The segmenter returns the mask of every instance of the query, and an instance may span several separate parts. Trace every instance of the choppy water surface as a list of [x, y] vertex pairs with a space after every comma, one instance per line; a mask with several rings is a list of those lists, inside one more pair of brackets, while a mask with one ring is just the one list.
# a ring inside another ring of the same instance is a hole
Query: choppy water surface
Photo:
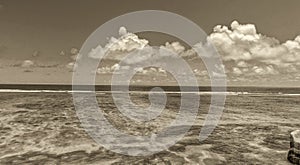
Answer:
[[[160, 164], [234, 164], [288, 164], [286, 157], [289, 146], [289, 133], [293, 130], [300, 128], [300, 96], [297, 91], [283, 89], [277, 90], [250, 91], [245, 89], [237, 91], [229, 91], [226, 102], [225, 110], [219, 125], [208, 139], [202, 142], [198, 142], [198, 136], [210, 103], [210, 92], [199, 93], [201, 98], [199, 112], [195, 124], [184, 138], [167, 150], [147, 157], [132, 157], [118, 154], [108, 151], [93, 141], [82, 128], [75, 112], [71, 94], [67, 90], [63, 92], [37, 91], [26, 92], [18, 91], [1, 91], [0, 96], [0, 164], [22, 164], [26, 163], [33, 164]], [[109, 92], [97, 92], [97, 97], [100, 107], [109, 121], [118, 129], [133, 135], [145, 135], [159, 130], [170, 123], [175, 118], [180, 106], [180, 92], [169, 92], [166, 108], [158, 118], [142, 124], [135, 123], [122, 115], [116, 108]], [[148, 92], [133, 92], [131, 96], [133, 102], [145, 107], [149, 105]]]

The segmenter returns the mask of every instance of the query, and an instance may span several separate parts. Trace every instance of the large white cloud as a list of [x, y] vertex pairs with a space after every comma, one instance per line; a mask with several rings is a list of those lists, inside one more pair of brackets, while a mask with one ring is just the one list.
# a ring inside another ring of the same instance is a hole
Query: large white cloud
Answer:
[[[171, 43], [168, 42], [164, 45], [157, 48], [151, 47], [153, 46], [148, 45], [149, 41], [144, 39], [141, 39], [135, 34], [127, 32], [126, 27], [121, 27], [119, 31], [120, 38], [111, 37], [108, 43], [104, 46], [99, 45], [91, 50], [88, 55], [91, 58], [98, 58], [114, 60], [124, 60], [125, 63], [130, 64], [135, 64], [144, 61], [148, 60], [150, 58], [156, 58], [158, 59], [162, 57], [169, 56], [171, 52], [175, 54], [180, 54], [185, 51], [185, 47], [180, 44], [179, 42], [175, 42]], [[123, 59], [128, 56], [130, 58]], [[159, 54], [156, 53], [159, 52]], [[128, 55], [131, 54], [131, 56]]]
[[185, 51], [185, 47], [178, 42], [171, 42], [173, 43], [166, 42], [165, 46], [163, 47], [169, 50], [178, 54], [180, 54], [184, 52]]
[[293, 77], [293, 75], [300, 71], [300, 36], [298, 36], [293, 40], [289, 40], [281, 44], [277, 39], [263, 35], [257, 32], [255, 25], [251, 24], [241, 24], [236, 21], [233, 21], [230, 27], [219, 25], [216, 26], [213, 31], [208, 37], [208, 38], [214, 45], [224, 61], [228, 74], [237, 77], [245, 77], [250, 79], [254, 76], [259, 76], [262, 78], [266, 78], [266, 76], [271, 76], [278, 75], [285, 76], [287, 75]]
[[[258, 32], [254, 24], [241, 24], [234, 20], [229, 27], [220, 25], [215, 26], [212, 33], [208, 35], [208, 39], [215, 47], [223, 60], [224, 66], [221, 67], [225, 69], [229, 79], [236, 80], [250, 80], [254, 78], [262, 78], [287, 75], [290, 77], [297, 77], [300, 69], [300, 36], [298, 36], [294, 39], [281, 43], [275, 38], [266, 36]], [[102, 46], [100, 45], [91, 50], [88, 55], [91, 58], [101, 58], [120, 61], [126, 56], [131, 53], [136, 53], [135, 55], [125, 59], [123, 62], [129, 67], [133, 67], [138, 63], [146, 61], [150, 58], [158, 60], [161, 58], [170, 58], [170, 52], [177, 54], [193, 63], [195, 56], [194, 50], [190, 49], [186, 50], [179, 42], [167, 43], [155, 49], [149, 45], [149, 41], [140, 38], [135, 34], [127, 32], [126, 27], [121, 27], [119, 31], [120, 38], [111, 37], [107, 45]], [[119, 66], [108, 66], [99, 68], [97, 73], [110, 73], [121, 68]], [[154, 69], [135, 68], [138, 74], [147, 74], [154, 73]], [[207, 71], [197, 68], [193, 68], [194, 72], [197, 76], [207, 76]], [[198, 43], [195, 47], [207, 48], [210, 44]], [[212, 72], [212, 77], [219, 77], [224, 75], [220, 75], [216, 72]], [[156, 72], [166, 74], [166, 71], [156, 71]], [[205, 53], [201, 55], [205, 58]], [[193, 66], [201, 65], [197, 63]]]
[[300, 37], [299, 35], [295, 40], [286, 42], [282, 44], [278, 43], [280, 42], [274, 38], [268, 37], [257, 33], [254, 25], [250, 24], [243, 25], [238, 23], [237, 21], [233, 21], [231, 25], [231, 29], [227, 28], [229, 27], [219, 25], [214, 28], [214, 32], [209, 35], [209, 40], [213, 42], [219, 52], [222, 56], [225, 61], [233, 60], [238, 62], [241, 61], [245, 61], [256, 60], [263, 63], [276, 65], [280, 67], [285, 67], [287, 63], [291, 63], [295, 64], [300, 61], [300, 47], [299, 43]]
[[138, 38], [138, 36], [132, 33], [128, 33], [125, 27], [121, 27], [119, 31], [120, 37], [120, 38], [116, 39], [118, 38], [111, 37], [108, 43], [104, 46], [99, 45], [95, 48], [90, 51], [88, 55], [91, 58], [96, 58], [94, 59], [100, 58], [116, 60], [122, 60], [126, 54], [133, 51], [138, 49], [141, 50], [145, 47], [149, 45], [147, 40]]

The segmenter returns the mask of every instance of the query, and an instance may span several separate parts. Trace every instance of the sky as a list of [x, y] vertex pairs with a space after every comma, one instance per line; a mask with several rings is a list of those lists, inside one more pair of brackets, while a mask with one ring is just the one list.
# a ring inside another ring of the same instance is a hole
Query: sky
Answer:
[[[88, 36], [98, 27], [107, 21], [117, 16], [130, 12], [140, 10], [165, 10], [179, 14], [195, 22], [206, 32], [215, 45], [223, 59], [229, 85], [298, 86], [300, 79], [299, 70], [300, 48], [299, 44], [300, 38], [296, 38], [300, 33], [300, 22], [296, 19], [300, 14], [300, 0], [291, 0], [287, 1], [281, 0], [196, 0], [192, 1], [168, 0], [161, 1], [157, 0], [147, 1], [130, 0], [122, 1], [113, 0], [103, 2], [95, 0], [84, 1], [78, 0], [53, 0], [49, 1], [31, 0], [22, 1], [16, 0], [1, 0], [0, 5], [0, 69], [1, 83], [71, 83], [74, 57]], [[137, 35], [145, 39], [152, 45], [165, 45], [165, 41], [174, 42], [175, 38], [146, 33]], [[201, 62], [193, 57], [186, 57], [203, 84], [209, 83]], [[99, 66], [98, 83], [109, 83], [111, 68], [115, 64], [110, 58], [105, 66]], [[150, 72], [145, 71], [144, 77], [137, 78], [136, 83], [154, 82]], [[152, 69], [154, 75], [165, 74], [163, 70], [158, 74], [159, 69]], [[173, 47], [180, 47], [180, 45], [174, 43]], [[165, 77], [167, 85], [169, 80]]]

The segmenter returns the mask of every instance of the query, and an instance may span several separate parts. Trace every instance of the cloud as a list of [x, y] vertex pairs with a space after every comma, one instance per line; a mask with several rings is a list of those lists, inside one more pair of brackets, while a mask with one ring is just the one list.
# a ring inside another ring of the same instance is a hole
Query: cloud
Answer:
[[77, 66], [75, 62], [69, 62], [66, 66], [66, 67], [69, 71], [73, 71], [77, 69]]
[[117, 74], [120, 69], [126, 70], [130, 69], [126, 67], [128, 66], [121, 66], [117, 63], [111, 66], [99, 67], [96, 72], [97, 74], [101, 74], [114, 73], [115, 71]]
[[101, 47], [103, 46], [99, 45], [97, 47], [92, 49], [88, 54], [89, 57], [93, 59], [98, 59], [103, 57], [105, 53], [105, 50]]
[[251, 24], [240, 25], [237, 21], [233, 21], [231, 25], [231, 29], [234, 31], [237, 31], [236, 35], [240, 35], [240, 36], [244, 35], [244, 37], [249, 39], [250, 38], [255, 37], [253, 38], [258, 38], [256, 33], [256, 29], [255, 25]]
[[107, 51], [114, 52], [120, 51], [130, 52], [137, 49], [141, 49], [148, 45], [148, 41], [147, 40], [138, 38], [138, 36], [132, 33], [128, 33], [123, 36], [122, 36], [118, 39], [111, 37], [110, 41], [105, 47]]
[[89, 57], [94, 59], [105, 58], [103, 59], [119, 60], [123, 59], [125, 55], [135, 50], [143, 50], [146, 46], [150, 47], [148, 45], [148, 41], [144, 39], [139, 39], [138, 36], [132, 33], [128, 33], [126, 29], [122, 26], [119, 31], [120, 36], [121, 37], [117, 39], [113, 37], [111, 37], [108, 43], [104, 46], [99, 45], [91, 50], [88, 54]]
[[298, 36], [293, 40], [289, 40], [281, 44], [276, 38], [266, 36], [257, 32], [255, 25], [251, 24], [241, 24], [234, 20], [229, 27], [218, 25], [214, 28], [212, 33], [208, 36], [208, 40], [212, 42], [221, 56], [226, 67], [227, 74], [237, 81], [237, 77], [242, 77], [249, 80], [255, 76], [258, 78], [272, 77], [281, 75], [282, 77], [295, 75], [300, 69], [300, 36]]
[[148, 71], [141, 67], [137, 67], [139, 68], [134, 68], [135, 71], [139, 74], [147, 74], [148, 72]]
[[98, 68], [96, 72], [97, 74], [101, 74], [112, 73], [112, 71], [110, 67], [102, 67]]
[[237, 64], [238, 67], [243, 68], [247, 68], [248, 66], [248, 64], [244, 61], [239, 61]]
[[[135, 65], [135, 64], [143, 62], [153, 57], [154, 55], [155, 57], [155, 53], [152, 47], [150, 46], [146, 46], [142, 49], [136, 50], [131, 52], [127, 54], [124, 54], [120, 56], [120, 59], [123, 59], [123, 62], [126, 64], [131, 65]], [[122, 58], [127, 55], [128, 56], [124, 59]]]
[[158, 72], [163, 74], [166, 75], [167, 73], [167, 71], [161, 68], [158, 68]]
[[208, 76], [208, 74], [207, 70], [194, 69], [193, 71], [195, 75], [202, 77], [207, 76]]
[[[105, 59], [116, 60], [121, 61], [124, 57], [128, 56], [129, 58], [124, 59], [124, 62], [130, 65], [145, 61], [151, 58], [155, 58], [160, 59], [158, 58], [169, 56], [171, 51], [173, 53], [180, 54], [185, 51], [185, 47], [180, 44], [179, 42], [167, 43], [159, 48], [155, 48], [148, 45], [149, 41], [144, 39], [141, 39], [135, 34], [127, 32], [126, 27], [121, 27], [119, 31], [120, 38], [111, 37], [108, 43], [104, 46], [99, 45], [91, 50], [88, 54], [89, 57], [95, 59], [100, 59], [98, 58]], [[156, 53], [159, 52], [159, 54]]]
[[169, 50], [178, 54], [180, 54], [184, 52], [185, 51], [185, 47], [178, 42], [171, 42], [173, 43], [166, 42], [165, 46], [163, 47]]
[[261, 75], [275, 75], [279, 73], [274, 69], [275, 68], [271, 65], [262, 67], [254, 66], [252, 69], [256, 74]]
[[79, 52], [80, 51], [76, 48], [74, 47], [70, 49], [70, 54], [73, 55], [77, 55]]
[[59, 54], [59, 55], [63, 56], [67, 54], [62, 50]]
[[240, 75], [244, 73], [239, 69], [240, 68], [235, 67], [233, 67], [233, 74]]
[[120, 65], [118, 64], [114, 64], [111, 68], [111, 70], [116, 71], [120, 70]]
[[128, 34], [127, 29], [124, 27], [120, 27], [119, 31], [119, 35], [122, 36], [124, 36]]
[[245, 67], [245, 62], [253, 60], [263, 63], [267, 65], [273, 65], [284, 68], [290, 64], [296, 64], [300, 62], [300, 47], [299, 43], [300, 37], [299, 35], [295, 40], [286, 42], [282, 44], [274, 38], [268, 37], [261, 34], [257, 33], [255, 25], [249, 24], [242, 25], [235, 21], [231, 22], [231, 29], [227, 28], [229, 27], [219, 25], [215, 27], [213, 33], [209, 35], [209, 39], [213, 42], [224, 61], [228, 61], [232, 60], [237, 62], [240, 66]]
[[137, 73], [144, 74], [150, 74], [163, 75], [167, 75], [167, 71], [162, 68], [151, 67], [147, 68], [137, 67], [139, 68], [135, 68], [135, 70]]
[[[229, 27], [221, 25], [215, 26], [212, 33], [207, 38], [213, 45], [206, 43], [199, 43], [194, 46], [200, 47], [202, 51], [201, 57], [206, 57], [206, 52], [213, 46], [216, 48], [222, 59], [224, 66], [216, 66], [214, 71], [210, 72], [212, 77], [224, 77], [224, 75], [220, 74], [219, 70], [225, 69], [228, 78], [235, 81], [243, 81], [271, 77], [278, 76], [279, 78], [284, 76], [297, 77], [300, 69], [300, 35], [294, 39], [281, 43], [275, 38], [266, 36], [258, 32], [254, 24], [241, 24], [234, 20]], [[201, 64], [193, 58], [199, 58], [193, 49], [186, 50], [179, 42], [167, 43], [157, 48], [150, 46], [148, 41], [140, 38], [135, 34], [128, 32], [124, 26], [119, 29], [119, 38], [111, 37], [106, 45], [103, 46], [99, 45], [90, 51], [88, 56], [93, 59], [102, 58], [105, 60], [113, 60], [120, 61], [126, 56], [135, 53], [122, 61], [130, 68], [134, 67], [139, 63], [150, 59], [159, 60], [163, 58], [170, 58], [173, 54], [177, 54], [189, 61], [193, 66], [194, 74], [201, 77], [208, 77], [208, 72], [202, 69], [198, 68]], [[140, 68], [135, 68], [138, 74], [162, 74], [167, 75], [166, 71], [150, 68]], [[110, 73], [114, 70], [122, 69], [122, 67], [115, 65], [113, 69], [112, 66], [100, 67], [96, 73]]]
[[97, 71], [98, 74], [109, 74], [116, 72], [116, 73], [120, 73], [120, 71], [124, 71], [132, 69], [136, 72], [137, 75], [152, 75], [165, 76], [167, 75], [167, 71], [161, 68], [151, 67], [145, 68], [141, 67], [127, 66], [120, 66], [119, 64], [115, 64], [112, 66], [103, 66], [98, 68]]
[[21, 63], [21, 67], [26, 68], [32, 67], [36, 64], [32, 61], [30, 60], [26, 60]]
[[37, 68], [56, 68], [62, 65], [58, 63], [53, 61], [49, 62], [50, 61], [44, 62], [46, 61], [42, 62], [43, 61], [29, 60], [30, 59], [22, 61], [17, 62], [8, 60], [5, 65], [7, 67], [12, 67], [23, 68], [27, 68], [29, 71], [29, 67], [30, 69]]
[[111, 37], [108, 43], [103, 48], [99, 45], [96, 49], [98, 51], [91, 52], [91, 57], [95, 56], [98, 57], [99, 57], [100, 54], [101, 58], [103, 54], [107, 54], [107, 56], [105, 58], [117, 60], [121, 60], [126, 54], [135, 50], [141, 50], [145, 47], [148, 46], [148, 41], [144, 39], [141, 39], [135, 34], [127, 32], [126, 28], [125, 27], [121, 27], [119, 31], [120, 36], [121, 37], [117, 39], [113, 37]]

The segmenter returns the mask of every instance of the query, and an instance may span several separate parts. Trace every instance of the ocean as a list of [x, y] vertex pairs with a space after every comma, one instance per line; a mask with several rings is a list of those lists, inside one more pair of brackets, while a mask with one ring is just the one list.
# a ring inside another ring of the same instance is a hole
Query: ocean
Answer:
[[[129, 156], [115, 153], [96, 143], [83, 128], [76, 114], [72, 98], [72, 87], [68, 85], [0, 85], [0, 164], [122, 164], [226, 164], [289, 164], [286, 158], [289, 148], [289, 132], [300, 128], [300, 88], [276, 88], [254, 87], [228, 87], [226, 92], [211, 92], [211, 87], [199, 87], [199, 92], [194, 93], [200, 95], [200, 104], [198, 114], [194, 123], [188, 133], [174, 145], [167, 149], [149, 156]], [[155, 132], [168, 125], [176, 118], [180, 105], [181, 92], [178, 87], [165, 86], [161, 87], [167, 94], [167, 102], [164, 110], [159, 117], [139, 125], [123, 116], [118, 111], [111, 94], [119, 91], [110, 91], [111, 86], [95, 86], [98, 103], [106, 118], [118, 129], [132, 135], [145, 135]], [[213, 132], [206, 140], [199, 142], [199, 133], [209, 109], [211, 94], [226, 94], [225, 108], [218, 125]], [[144, 108], [150, 105], [148, 98], [148, 91], [153, 87], [132, 86], [130, 95], [133, 102]]]

